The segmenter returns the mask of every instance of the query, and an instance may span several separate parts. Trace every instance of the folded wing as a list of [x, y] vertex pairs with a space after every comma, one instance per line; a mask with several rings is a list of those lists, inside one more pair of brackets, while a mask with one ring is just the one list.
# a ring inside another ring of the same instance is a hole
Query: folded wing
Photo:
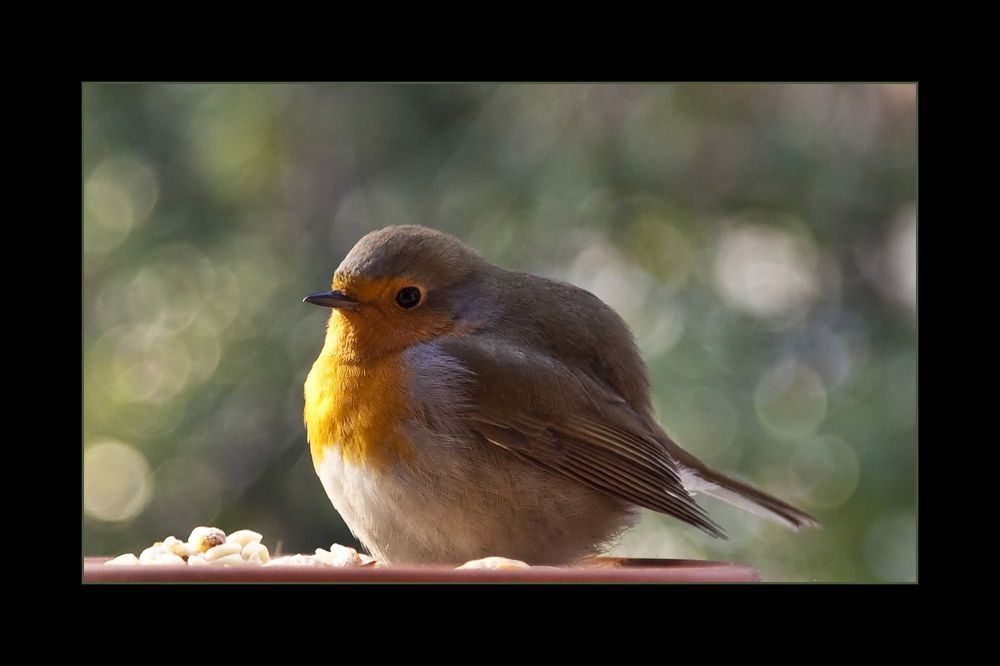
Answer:
[[581, 371], [569, 367], [555, 359], [487, 336], [469, 336], [438, 341], [437, 346], [471, 372], [466, 399], [456, 416], [486, 440], [539, 467], [631, 503], [673, 516], [724, 539], [725, 533], [702, 510], [681, 483], [676, 462], [645, 420], [608, 386]]

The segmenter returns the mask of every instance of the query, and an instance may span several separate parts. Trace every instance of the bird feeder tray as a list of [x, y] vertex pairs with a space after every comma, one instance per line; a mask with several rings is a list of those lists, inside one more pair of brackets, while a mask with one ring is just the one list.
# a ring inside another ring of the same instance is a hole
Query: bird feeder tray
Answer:
[[483, 582], [512, 583], [617, 583], [718, 582], [723, 583], [760, 581], [759, 572], [754, 568], [726, 562], [669, 559], [597, 558], [584, 565], [572, 567], [535, 567], [524, 569], [459, 569], [439, 567], [348, 567], [283, 565], [222, 567], [216, 566], [190, 567], [186, 565], [142, 565], [104, 566], [110, 558], [94, 557], [84, 559], [83, 581], [89, 583], [124, 583], [129, 582], [154, 583], [195, 582], [281, 583], [360, 582], [474, 583]]

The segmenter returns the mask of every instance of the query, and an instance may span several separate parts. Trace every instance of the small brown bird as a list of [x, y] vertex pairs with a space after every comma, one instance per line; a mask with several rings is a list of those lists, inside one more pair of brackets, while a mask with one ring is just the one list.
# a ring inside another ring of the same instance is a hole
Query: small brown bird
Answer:
[[725, 533], [691, 497], [701, 491], [792, 528], [820, 526], [813, 517], [755, 488], [714, 471], [678, 446], [654, 420], [645, 366], [626, 323], [596, 296], [572, 285], [494, 266], [452, 236], [420, 226], [397, 226], [373, 232], [361, 239], [335, 271], [331, 290], [312, 294], [303, 300], [332, 309], [324, 346], [305, 383], [305, 418], [314, 466], [330, 499], [356, 537], [377, 558], [391, 564], [454, 564], [489, 556], [502, 556], [537, 564], [563, 564], [598, 552], [636, 520], [641, 507], [666, 513], [721, 538]]

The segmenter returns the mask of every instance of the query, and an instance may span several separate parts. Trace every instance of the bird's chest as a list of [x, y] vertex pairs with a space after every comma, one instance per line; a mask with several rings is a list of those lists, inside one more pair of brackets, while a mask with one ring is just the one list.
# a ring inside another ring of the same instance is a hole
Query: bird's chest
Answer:
[[509, 487], [510, 475], [493, 475], [494, 466], [479, 459], [470, 448], [471, 442], [455, 440], [446, 435], [426, 433], [421, 426], [411, 424], [412, 447], [415, 453], [409, 461], [397, 461], [376, 469], [356, 464], [335, 450], [329, 451], [315, 468], [329, 498], [352, 532], [375, 558], [388, 563], [463, 562], [499, 547], [498, 531], [504, 522], [494, 514], [507, 514], [503, 499], [505, 489], [498, 485], [504, 477]]
[[371, 363], [361, 364], [341, 363], [334, 357], [323, 354], [315, 363], [305, 383], [305, 419], [314, 466], [318, 470], [326, 456], [334, 452], [347, 463], [358, 468], [376, 470], [410, 457], [411, 449], [403, 425], [410, 413], [406, 392], [404, 371], [398, 356], [387, 357]]

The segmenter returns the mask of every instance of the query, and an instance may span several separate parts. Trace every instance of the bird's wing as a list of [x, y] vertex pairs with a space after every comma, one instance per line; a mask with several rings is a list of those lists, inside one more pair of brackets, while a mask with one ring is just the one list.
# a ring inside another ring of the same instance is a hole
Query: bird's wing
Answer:
[[669, 514], [723, 538], [725, 533], [701, 509], [682, 485], [675, 461], [646, 423], [623, 399], [584, 371], [576, 370], [553, 358], [489, 336], [476, 335], [438, 340], [438, 349], [461, 363], [470, 373], [463, 407], [455, 413], [467, 426], [492, 443], [537, 466], [633, 504]]

